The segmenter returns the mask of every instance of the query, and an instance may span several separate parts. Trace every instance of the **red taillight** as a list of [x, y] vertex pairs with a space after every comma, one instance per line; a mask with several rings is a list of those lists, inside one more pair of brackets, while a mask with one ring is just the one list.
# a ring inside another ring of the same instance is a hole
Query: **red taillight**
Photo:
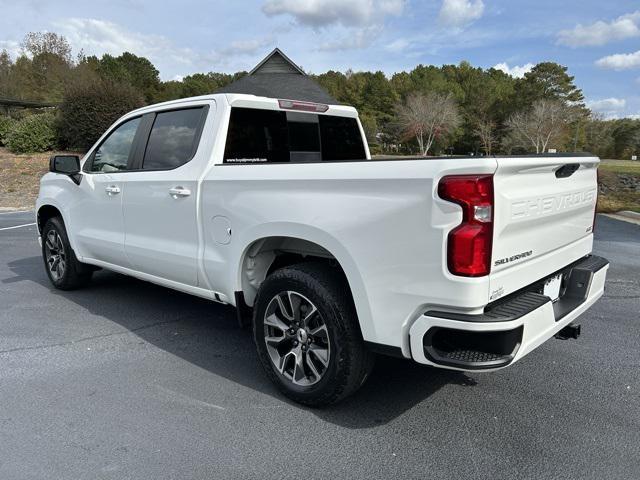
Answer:
[[451, 231], [448, 237], [447, 253], [448, 269], [454, 275], [474, 277], [487, 275], [490, 271], [491, 261], [493, 229], [493, 206], [494, 200], [492, 175], [456, 175], [443, 177], [438, 186], [438, 194], [442, 199], [456, 203], [462, 207], [463, 216], [462, 223]]

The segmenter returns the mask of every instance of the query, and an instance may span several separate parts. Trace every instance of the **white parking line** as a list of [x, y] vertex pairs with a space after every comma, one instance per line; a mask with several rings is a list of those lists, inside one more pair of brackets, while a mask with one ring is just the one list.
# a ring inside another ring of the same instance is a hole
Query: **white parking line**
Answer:
[[32, 223], [20, 225], [8, 227], [0, 228], [0, 231], [15, 229], [29, 226], [36, 225], [35, 221], [34, 223]]
[[28, 213], [33, 211], [31, 210], [14, 210], [10, 211], [0, 211], [0, 215], [16, 214], [23, 213]]

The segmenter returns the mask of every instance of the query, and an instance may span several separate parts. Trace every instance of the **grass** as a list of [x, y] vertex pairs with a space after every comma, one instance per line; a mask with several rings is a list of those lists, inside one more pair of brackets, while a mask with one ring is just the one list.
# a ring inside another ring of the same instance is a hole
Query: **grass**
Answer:
[[622, 160], [603, 160], [599, 166], [599, 170], [602, 171], [626, 174], [640, 176], [640, 161]]
[[599, 179], [601, 187], [598, 199], [598, 211], [604, 213], [611, 213], [623, 210], [634, 211], [640, 213], [640, 190], [626, 186], [622, 179], [630, 177], [635, 178], [636, 185], [640, 185], [640, 161], [620, 160], [603, 160], [599, 167]]
[[0, 147], [0, 208], [8, 209], [29, 209], [33, 208], [38, 192], [40, 179], [48, 170], [49, 159], [50, 153], [16, 155], [10, 152], [5, 148]]
[[69, 153], [73, 154], [78, 152], [50, 152], [30, 154], [14, 154], [4, 147], [0, 147], [0, 209], [33, 209], [38, 193], [40, 179], [49, 169], [49, 156], [59, 153]]

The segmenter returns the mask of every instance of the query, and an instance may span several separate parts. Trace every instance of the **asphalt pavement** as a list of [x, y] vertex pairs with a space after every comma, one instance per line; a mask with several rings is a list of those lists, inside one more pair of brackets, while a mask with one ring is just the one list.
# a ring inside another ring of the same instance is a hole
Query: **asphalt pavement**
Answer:
[[232, 309], [110, 272], [98, 271], [89, 287], [71, 293], [54, 290], [46, 278], [33, 224], [33, 213], [1, 213], [0, 218], [0, 479], [142, 479], [325, 478], [516, 479], [640, 479], [640, 226], [598, 216], [594, 252], [611, 260], [605, 296], [579, 320], [583, 332], [579, 340], [551, 340], [513, 366], [496, 373], [457, 373], [423, 367], [409, 361], [380, 357], [370, 381], [353, 397], [332, 408], [308, 409], [287, 401], [268, 382], [259, 365], [249, 331], [238, 329]]

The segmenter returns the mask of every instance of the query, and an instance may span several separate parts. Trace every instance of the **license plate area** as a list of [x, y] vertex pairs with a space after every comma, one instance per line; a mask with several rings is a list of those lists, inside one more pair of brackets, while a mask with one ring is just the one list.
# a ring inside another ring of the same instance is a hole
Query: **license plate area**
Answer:
[[559, 298], [562, 284], [563, 274], [558, 274], [553, 276], [546, 279], [544, 285], [543, 290], [543, 294], [549, 297], [554, 304]]

